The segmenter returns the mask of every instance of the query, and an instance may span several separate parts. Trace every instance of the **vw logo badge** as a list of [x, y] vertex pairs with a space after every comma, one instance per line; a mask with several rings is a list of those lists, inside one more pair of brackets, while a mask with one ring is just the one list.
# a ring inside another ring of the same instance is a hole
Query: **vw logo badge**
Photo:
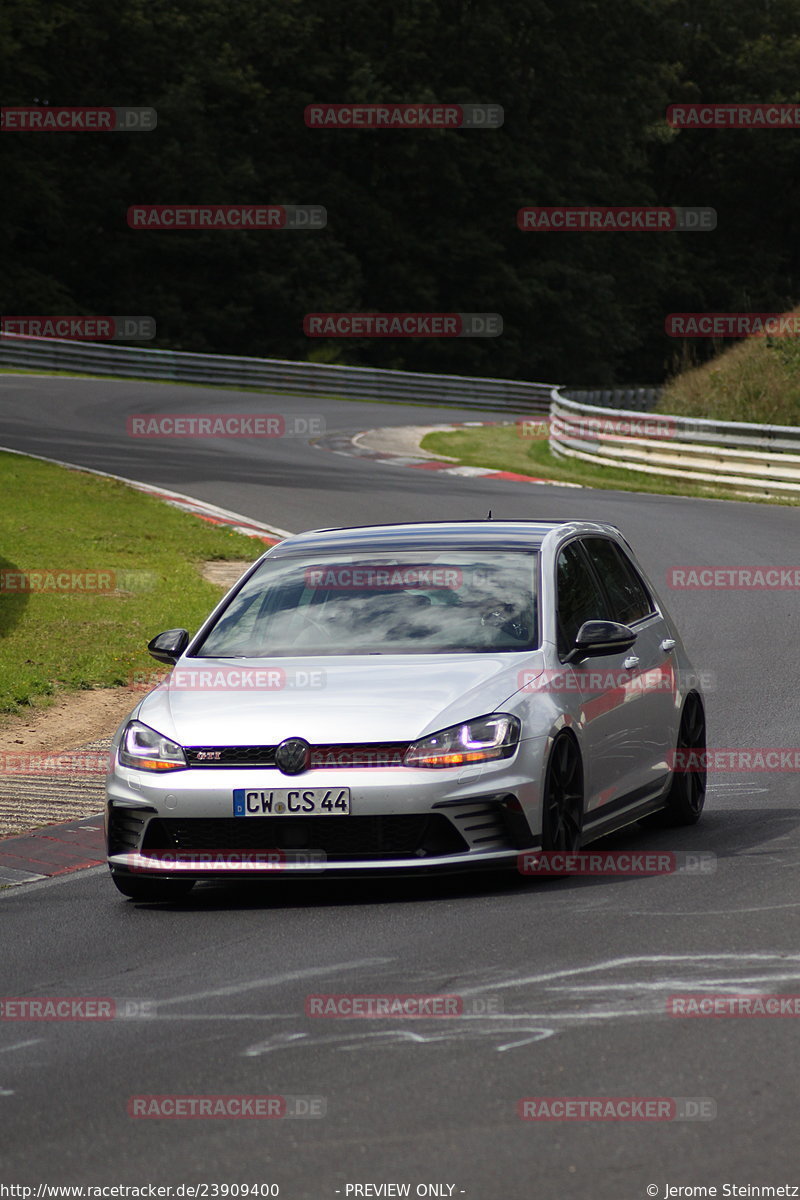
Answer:
[[310, 763], [311, 751], [310, 743], [301, 738], [286, 738], [278, 745], [275, 752], [275, 764], [281, 772], [288, 775], [298, 775], [307, 769]]

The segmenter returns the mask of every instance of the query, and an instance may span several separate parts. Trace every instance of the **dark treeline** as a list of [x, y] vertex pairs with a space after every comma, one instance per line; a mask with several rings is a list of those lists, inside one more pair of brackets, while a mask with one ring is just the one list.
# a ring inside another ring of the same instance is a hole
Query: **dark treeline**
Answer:
[[[706, 342], [687, 346], [664, 336], [664, 318], [669, 311], [781, 311], [798, 302], [800, 131], [674, 131], [664, 119], [668, 104], [683, 101], [794, 100], [800, 95], [800, 0], [399, 0], [387, 5], [370, 0], [124, 0], [5, 0], [0, 9], [2, 104], [153, 106], [159, 125], [154, 133], [6, 134], [0, 138], [3, 216], [0, 225], [0, 311], [6, 314], [149, 314], [158, 322], [156, 346], [589, 384], [660, 381], [686, 353], [709, 353]], [[358, 132], [308, 129], [302, 113], [309, 102], [436, 101], [502, 104], [506, 123], [498, 130]], [[129, 204], [203, 202], [323, 204], [329, 225], [318, 232], [136, 232], [125, 224]], [[719, 227], [712, 233], [520, 233], [516, 209], [530, 204], [656, 204], [713, 206]], [[307, 311], [500, 312], [506, 331], [497, 339], [309, 340], [302, 332]]]

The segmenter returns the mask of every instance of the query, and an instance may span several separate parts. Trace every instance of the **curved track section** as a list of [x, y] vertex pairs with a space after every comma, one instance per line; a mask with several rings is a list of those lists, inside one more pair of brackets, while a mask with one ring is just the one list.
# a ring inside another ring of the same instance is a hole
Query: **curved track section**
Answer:
[[[626, 832], [612, 847], [715, 853], [717, 870], [710, 874], [525, 882], [490, 879], [369, 883], [201, 892], [183, 908], [135, 906], [119, 900], [101, 869], [0, 893], [4, 995], [113, 997], [125, 1016], [107, 1021], [0, 1024], [0, 1119], [5, 1181], [17, 1183], [278, 1183], [291, 1200], [392, 1192], [346, 1192], [347, 1184], [439, 1184], [442, 1195], [513, 1199], [639, 1196], [664, 1184], [791, 1183], [796, 1115], [795, 1025], [788, 1019], [680, 1020], [665, 1013], [668, 995], [689, 992], [800, 993], [797, 775], [775, 772], [712, 775], [707, 812], [697, 829]], [[133, 413], [265, 412], [322, 418], [330, 432], [475, 419], [476, 414], [429, 408], [298, 399], [129, 382], [0, 375], [0, 444], [166, 487], [285, 529], [437, 517], [586, 516], [615, 522], [628, 535], [679, 621], [694, 664], [707, 675], [710, 745], [791, 747], [797, 744], [796, 595], [785, 591], [669, 592], [664, 575], [671, 566], [789, 565], [796, 554], [797, 511], [781, 507], [558, 488], [418, 471], [314, 449], [303, 439], [161, 441], [127, 438], [124, 419]], [[689, 1122], [522, 1122], [516, 1102], [530, 1096], [704, 1097], [714, 1101], [715, 1118]], [[155, 1094], [312, 1096], [325, 1098], [325, 1117], [301, 1120], [136, 1120], [127, 1114], [130, 1097]], [[461, 994], [467, 1015], [445, 1019], [346, 1021], [307, 1018], [304, 1007], [309, 993]]]

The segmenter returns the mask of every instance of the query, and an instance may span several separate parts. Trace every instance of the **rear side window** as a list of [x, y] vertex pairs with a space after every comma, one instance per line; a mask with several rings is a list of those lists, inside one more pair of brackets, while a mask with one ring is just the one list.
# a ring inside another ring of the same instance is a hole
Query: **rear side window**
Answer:
[[642, 582], [632, 565], [617, 544], [605, 538], [587, 538], [582, 543], [608, 594], [611, 607], [610, 619], [628, 625], [647, 616], [654, 611], [653, 603]]
[[572, 647], [579, 629], [587, 621], [593, 620], [612, 619], [608, 609], [608, 604], [577, 543], [571, 542], [559, 554], [557, 565], [557, 603], [558, 649], [562, 658]]

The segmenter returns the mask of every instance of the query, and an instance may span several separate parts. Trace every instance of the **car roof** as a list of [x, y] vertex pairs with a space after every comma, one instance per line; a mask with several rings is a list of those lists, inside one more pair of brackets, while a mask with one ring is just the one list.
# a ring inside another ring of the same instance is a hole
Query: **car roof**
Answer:
[[620, 534], [615, 526], [594, 521], [514, 518], [516, 519], [451, 520], [344, 527], [314, 530], [290, 536], [269, 551], [270, 558], [316, 551], [392, 549], [459, 548], [539, 548], [547, 536], [557, 531], [564, 536], [571, 534], [605, 533]]

